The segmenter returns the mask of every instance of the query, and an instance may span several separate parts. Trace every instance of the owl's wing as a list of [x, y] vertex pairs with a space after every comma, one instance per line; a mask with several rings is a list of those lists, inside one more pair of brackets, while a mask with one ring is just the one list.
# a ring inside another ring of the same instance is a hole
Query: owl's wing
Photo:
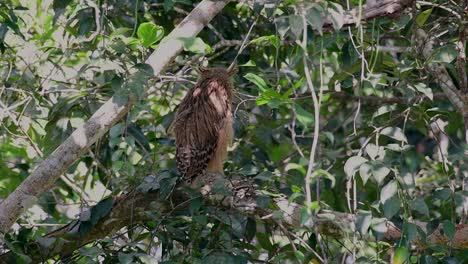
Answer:
[[176, 156], [177, 168], [182, 178], [186, 183], [190, 184], [193, 179], [205, 173], [207, 166], [213, 155], [216, 148], [217, 140], [209, 140], [203, 147], [194, 145], [178, 145], [176, 152]]

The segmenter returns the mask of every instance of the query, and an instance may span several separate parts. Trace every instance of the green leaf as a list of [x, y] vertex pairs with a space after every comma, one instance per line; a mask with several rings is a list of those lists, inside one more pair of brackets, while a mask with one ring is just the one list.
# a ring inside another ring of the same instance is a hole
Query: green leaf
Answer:
[[272, 108], [276, 108], [283, 103], [288, 102], [289, 99], [283, 101], [283, 97], [276, 90], [269, 88], [267, 89], [261, 93], [260, 97], [256, 100], [256, 104], [258, 105], [262, 105], [267, 104]]
[[133, 263], [133, 260], [134, 254], [128, 254], [120, 252], [118, 254], [119, 263], [124, 264], [129, 264]]
[[360, 156], [352, 156], [354, 157], [350, 157], [346, 162], [344, 166], [344, 170], [348, 178], [354, 176], [355, 172], [359, 169], [361, 165], [368, 161], [368, 160]]
[[432, 197], [435, 199], [439, 199], [443, 201], [449, 199], [452, 193], [452, 192], [449, 188], [445, 188], [443, 189], [437, 190], [434, 192]]
[[384, 214], [384, 216], [388, 219], [390, 219], [399, 212], [401, 205], [402, 204], [400, 199], [396, 196], [394, 196], [389, 199], [386, 200], [383, 206]]
[[60, 98], [57, 103], [54, 104], [50, 110], [48, 116], [49, 123], [51, 123], [55, 122], [61, 117], [67, 116], [69, 111], [70, 111], [75, 107], [80, 107], [80, 103], [83, 98], [88, 93], [80, 92], [75, 94], [69, 96], [63, 97]]
[[282, 95], [284, 96], [282, 97], [287, 98], [292, 95], [294, 91], [302, 87], [305, 81], [305, 79], [306, 78], [302, 77], [300, 79], [296, 81], [297, 82]]
[[57, 238], [38, 237], [36, 240], [41, 246], [42, 247], [47, 249], [51, 249], [52, 245], [56, 242]]
[[[1, 8], [0, 10], [0, 20], [3, 23], [0, 23], [1, 24], [5, 25], [14, 31], [15, 33], [16, 34], [20, 36], [24, 39], [24, 36], [21, 31], [19, 27], [18, 20], [18, 18], [13, 11], [14, 10], [10, 10], [10, 12], [2, 12]], [[2, 41], [4, 37], [5, 36], [3, 32], [2, 36], [3, 34]], [[6, 27], [5, 29], [5, 34], [6, 32]], [[2, 16], [3, 18], [2, 20], [1, 18]]]
[[435, 50], [431, 62], [435, 62], [435, 63], [439, 62], [446, 63], [450, 63], [456, 59], [458, 54], [457, 49], [455, 46], [451, 45], [445, 45], [436, 49]]
[[319, 169], [312, 173], [311, 177], [313, 178], [317, 176], [320, 176], [331, 181], [331, 187], [333, 188], [335, 186], [336, 180], [335, 176], [328, 172], [328, 171], [320, 169]]
[[139, 64], [134, 67], [138, 69], [130, 78], [129, 78], [123, 87], [127, 92], [131, 92], [134, 95], [139, 99], [141, 99], [144, 94], [145, 84], [146, 86], [147, 82], [151, 77], [153, 75], [152, 70], [147, 64]]
[[125, 123], [121, 122], [113, 126], [109, 131], [109, 135], [111, 138], [115, 138], [120, 137], [121, 134], [124, 130]]
[[421, 257], [421, 263], [424, 264], [435, 264], [439, 263], [438, 260], [434, 257], [429, 255], [425, 255]]
[[365, 185], [369, 177], [372, 175], [373, 177], [379, 185], [381, 184], [390, 171], [390, 169], [386, 167], [386, 166], [379, 162], [372, 162], [368, 163], [363, 163], [359, 169], [360, 175], [364, 185]]
[[304, 253], [303, 253], [300, 251], [294, 251], [294, 253], [296, 257], [296, 258], [299, 262], [300, 263], [304, 263], [305, 258]]
[[260, 1], [254, 1], [252, 11], [253, 9], [254, 14], [256, 15], [260, 15], [260, 14], [263, 9], [265, 5], [265, 3], [261, 3]]
[[301, 16], [297, 15], [291, 15], [288, 20], [291, 31], [297, 39], [299, 39], [304, 29], [304, 26], [303, 19]]
[[403, 132], [401, 128], [397, 127], [386, 127], [379, 133], [381, 134], [402, 142], [407, 143], [407, 139]]
[[373, 218], [371, 221], [371, 226], [370, 226], [372, 230], [374, 235], [378, 240], [382, 239], [387, 232], [388, 229], [387, 224], [387, 220], [384, 218]]
[[250, 60], [245, 63], [238, 66], [240, 67], [255, 67], [256, 65], [255, 61]]
[[140, 24], [137, 31], [137, 35], [143, 46], [147, 48], [149, 47], [163, 38], [164, 34], [164, 28], [153, 23], [149, 22], [147, 22]]
[[234, 256], [230, 254], [223, 252], [215, 252], [202, 259], [202, 263], [207, 264], [217, 264], [221, 263], [226, 264], [242, 264], [247, 263], [245, 259], [239, 256]]
[[328, 87], [332, 90], [334, 89], [334, 85], [337, 83], [341, 82], [348, 78], [361, 69], [361, 63], [359, 62], [355, 62], [355, 63], [351, 65], [348, 68], [345, 64], [341, 67], [341, 71], [335, 73], [328, 83]]
[[331, 144], [334, 144], [335, 142], [335, 137], [332, 132], [326, 131], [322, 132], [322, 133], [325, 137], [325, 138], [329, 140]]
[[393, 257], [393, 264], [401, 264], [406, 263], [407, 260], [409, 256], [409, 252], [408, 248], [404, 247], [397, 247], [395, 250]]
[[247, 176], [250, 175], [254, 175], [258, 173], [258, 167], [251, 164], [247, 164], [243, 166], [240, 172], [242, 174]]
[[285, 167], [285, 171], [296, 170], [303, 174], [301, 175], [306, 175], [306, 169], [301, 164], [293, 163], [288, 163]]
[[132, 31], [132, 29], [127, 27], [120, 27], [115, 29], [111, 32], [109, 37], [113, 39], [121, 36], [125, 36], [125, 34], [131, 31]]
[[358, 232], [362, 235], [364, 235], [368, 233], [369, 228], [371, 224], [372, 217], [371, 212], [367, 211], [359, 211], [357, 215], [356, 222], [356, 227]]
[[55, 13], [56, 13], [61, 10], [65, 9], [72, 1], [73, 0], [54, 0], [52, 6]]
[[287, 158], [289, 152], [292, 147], [292, 146], [288, 144], [280, 144], [276, 145], [271, 145], [267, 147], [268, 155], [271, 161], [275, 162], [279, 162]]
[[382, 157], [385, 155], [385, 151], [384, 147], [375, 145], [376, 144], [370, 143], [365, 147], [366, 152], [371, 159], [374, 160], [378, 157]]
[[390, 173], [390, 169], [380, 162], [376, 162], [372, 163], [372, 173], [373, 177], [379, 185], [383, 182], [386, 176]]
[[174, 5], [174, 1], [172, 0], [164, 0], [164, 10], [167, 12], [173, 9]]
[[433, 9], [431, 8], [432, 9], [428, 9], [424, 11], [423, 11], [417, 15], [416, 19], [416, 23], [421, 27], [423, 26], [431, 14]]
[[131, 123], [131, 124], [127, 126], [127, 131], [129, 135], [130, 135], [137, 141], [138, 145], [148, 151], [151, 151], [151, 148], [150, 143], [146, 136], [140, 127], [135, 124], [136, 123]]
[[90, 247], [88, 248], [82, 248], [79, 250], [79, 254], [81, 257], [84, 256], [91, 257], [97, 259], [99, 255], [100, 255], [104, 253], [103, 249], [96, 247]]
[[177, 177], [173, 177], [170, 173], [166, 172], [163, 173], [163, 174], [158, 177], [161, 177], [160, 186], [160, 196], [163, 197], [167, 197], [173, 190], [175, 184], [177, 180]]
[[110, 46], [116, 53], [121, 54], [125, 53], [126, 51], [126, 46], [125, 42], [124, 42], [119, 38], [117, 38], [111, 41], [113, 42], [110, 45]]
[[260, 209], [261, 208], [267, 208], [269, 205], [271, 201], [271, 198], [269, 196], [265, 195], [260, 195], [256, 198], [256, 202]]
[[271, 180], [273, 176], [272, 172], [268, 171], [265, 171], [261, 172], [253, 178], [256, 179], [264, 181], [267, 181]]
[[363, 182], [363, 184], [364, 186], [367, 182], [372, 173], [372, 166], [370, 164], [364, 163], [359, 167], [360, 176]]
[[393, 180], [388, 183], [381, 189], [380, 200], [382, 204], [385, 204], [386, 201], [396, 195], [398, 187], [397, 182], [394, 180]]
[[410, 202], [410, 205], [411, 209], [424, 215], [428, 216], [429, 214], [429, 209], [427, 205], [423, 199], [422, 198], [418, 198]]
[[[159, 263], [157, 258], [154, 256], [142, 253], [134, 253], [136, 258], [140, 261], [132, 261], [132, 263], [150, 264], [152, 264]], [[168, 264], [170, 264], [170, 261], [169, 263], [165, 262], [163, 263]]]
[[253, 73], [248, 73], [243, 77], [245, 78], [256, 85], [259, 89], [260, 91], [265, 92], [268, 88], [268, 86], [265, 80], [259, 76]]
[[57, 147], [71, 134], [73, 130], [71, 126], [70, 120], [64, 117], [57, 120], [52, 120], [48, 122], [45, 128], [46, 134], [43, 145], [44, 145], [44, 154], [48, 154], [52, 152]]
[[183, 45], [185, 51], [188, 51], [199, 54], [208, 53], [212, 52], [211, 51], [211, 47], [207, 44], [200, 38], [187, 38], [179, 37], [178, 40], [182, 41]]
[[246, 217], [242, 216], [238, 214], [233, 214], [235, 215], [230, 215], [230, 220], [231, 220], [229, 224], [231, 229], [230, 228], [230, 233], [233, 235], [239, 237], [237, 238], [242, 238], [244, 235], [247, 221]]
[[418, 236], [418, 227], [416, 224], [408, 222], [405, 221], [403, 225], [403, 233], [406, 238], [406, 240], [410, 242], [417, 238]]
[[114, 203], [114, 199], [110, 197], [103, 200], [93, 207], [87, 212], [83, 213], [80, 217], [81, 222], [79, 227], [79, 231], [78, 231], [80, 235], [84, 235], [88, 233], [96, 224], [110, 212], [112, 208]]
[[20, 252], [15, 252], [15, 261], [17, 261], [12, 263], [19, 263], [24, 264], [22, 263], [26, 264], [33, 263], [32, 259], [30, 259], [32, 258], [28, 256], [24, 254], [23, 254]]
[[272, 243], [271, 243], [268, 235], [264, 233], [258, 232], [256, 235], [257, 238], [259, 243], [262, 248], [268, 250], [266, 251], [271, 251], [273, 250], [273, 246]]
[[264, 43], [266, 42], [272, 44], [275, 48], [279, 48], [280, 44], [280, 41], [278, 37], [274, 35], [269, 35], [267, 36], [262, 36], [255, 39], [251, 40], [249, 44], [255, 44]]
[[433, 100], [433, 93], [431, 88], [427, 86], [423, 83], [418, 83], [414, 85], [414, 88], [418, 91], [422, 93], [431, 100]]
[[296, 113], [297, 120], [305, 127], [306, 127], [314, 122], [314, 118], [313, 114], [309, 112], [303, 108], [298, 104], [295, 104], [294, 106]]
[[246, 230], [245, 236], [247, 239], [247, 241], [252, 241], [255, 236], [257, 232], [256, 225], [256, 221], [250, 217], [248, 219], [247, 217]]
[[324, 22], [323, 15], [324, 10], [321, 5], [315, 4], [311, 7], [311, 8], [307, 10], [306, 15], [306, 19], [307, 21], [312, 27], [314, 29], [320, 33], [321, 36], [322, 34], [322, 30]]
[[194, 215], [200, 208], [202, 204], [202, 200], [201, 197], [200, 197], [193, 199], [189, 200], [189, 208], [188, 208], [191, 215]]
[[455, 239], [454, 238], [456, 229], [454, 224], [450, 221], [449, 220], [445, 220], [443, 223], [443, 231], [446, 236], [451, 240]]
[[281, 16], [276, 19], [276, 23], [278, 32], [281, 39], [285, 39], [286, 35], [289, 30], [289, 21], [288, 16]]
[[312, 216], [311, 213], [312, 212], [309, 208], [305, 207], [302, 207], [300, 210], [300, 225], [306, 227], [311, 227], [314, 225], [314, 221]]
[[114, 198], [113, 200], [112, 196], [101, 201], [97, 204], [91, 209], [91, 221], [95, 224], [101, 219], [107, 215], [111, 210], [113, 206], [114, 202]]
[[379, 107], [377, 111], [372, 115], [372, 118], [374, 118], [385, 114], [393, 111], [396, 110], [396, 106], [392, 105], [391, 106], [387, 105]]
[[334, 29], [337, 30], [341, 29], [344, 23], [344, 12], [343, 8], [340, 4], [329, 2], [328, 2], [330, 7], [327, 10], [330, 15]]

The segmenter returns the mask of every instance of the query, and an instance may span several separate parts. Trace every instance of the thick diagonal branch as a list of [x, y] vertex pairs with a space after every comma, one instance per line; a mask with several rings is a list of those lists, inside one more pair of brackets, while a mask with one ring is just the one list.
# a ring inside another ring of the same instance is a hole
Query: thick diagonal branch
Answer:
[[[83, 155], [92, 144], [103, 135], [118, 121], [128, 112], [135, 101], [134, 96], [130, 96], [129, 100], [121, 100], [114, 96], [101, 106], [84, 125], [74, 131], [70, 137], [65, 140], [62, 144], [39, 165], [34, 170], [5, 200], [0, 203], [0, 244], [3, 243], [3, 236], [10, 228], [20, 215], [31, 205], [35, 202], [38, 196], [50, 189], [63, 172], [74, 162]], [[146, 61], [151, 67], [155, 76], [159, 75], [166, 66], [182, 51], [183, 47], [180, 38], [188, 38], [196, 36], [203, 28], [230, 0], [204, 0], [164, 39], [158, 47]]]

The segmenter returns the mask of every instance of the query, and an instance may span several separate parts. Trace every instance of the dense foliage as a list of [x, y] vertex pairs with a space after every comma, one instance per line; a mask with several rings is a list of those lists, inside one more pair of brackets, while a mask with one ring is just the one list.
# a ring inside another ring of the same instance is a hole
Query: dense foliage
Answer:
[[[146, 213], [149, 219], [79, 248], [61, 261], [77, 263], [202, 263], [318, 263], [326, 260], [330, 263], [356, 262], [363, 263], [467, 263], [467, 249], [454, 248], [451, 244], [423, 245], [439, 225], [449, 240], [454, 238], [457, 224], [466, 222], [468, 203], [464, 180], [468, 175], [468, 161], [463, 118], [445, 94], [434, 72], [434, 64], [444, 68], [457, 89], [463, 90], [466, 66], [457, 64], [466, 23], [467, 9], [460, 1], [414, 1], [407, 8], [389, 16], [365, 17], [364, 1], [245, 1], [229, 3], [196, 38], [182, 39], [185, 51], [158, 77], [134, 76], [135, 69], [145, 68], [144, 62], [162, 40], [181, 22], [198, 2], [191, 0], [102, 0], [98, 1], [76, 0], [8, 0], [0, 2], [0, 198], [5, 198], [24, 180], [39, 163], [113, 95], [123, 101], [136, 94], [138, 100], [130, 112], [69, 168], [46, 194], [31, 202], [31, 207], [8, 235], [4, 251], [14, 251], [18, 263], [28, 263], [33, 259], [25, 246], [31, 242], [45, 245], [60, 242], [42, 236], [79, 216], [83, 224], [78, 232], [87, 233], [99, 221], [104, 221], [113, 204], [105, 197], [115, 197], [131, 187], [160, 190], [167, 198], [176, 181], [173, 138], [168, 131], [178, 103], [197, 78], [193, 65], [228, 67], [236, 58], [239, 72], [235, 79], [235, 140], [224, 168], [227, 176], [236, 175], [251, 179], [259, 187], [258, 206], [273, 210], [268, 219], [245, 214], [238, 210], [204, 202], [197, 192], [193, 192], [187, 208], [164, 214], [150, 208]], [[325, 210], [356, 214], [355, 223], [338, 235], [319, 230], [313, 216]], [[298, 227], [280, 225], [282, 214], [273, 201], [280, 196], [303, 206]], [[390, 222], [403, 231], [401, 238], [394, 241], [384, 239]], [[345, 13], [353, 8], [361, 23], [348, 25]], [[78, 216], [80, 212], [97, 204], [92, 210]], [[149, 78], [147, 84], [140, 78]]]

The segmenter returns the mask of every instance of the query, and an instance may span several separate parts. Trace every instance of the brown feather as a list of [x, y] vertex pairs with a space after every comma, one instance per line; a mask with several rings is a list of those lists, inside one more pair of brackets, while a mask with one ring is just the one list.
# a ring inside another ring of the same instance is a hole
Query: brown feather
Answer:
[[232, 89], [231, 76], [229, 72], [221, 68], [212, 68], [210, 69], [200, 69], [200, 77], [196, 85], [190, 89], [182, 101], [177, 112], [173, 125], [176, 141], [176, 160], [178, 171], [186, 183], [190, 183], [193, 178], [204, 174], [206, 170], [213, 172], [222, 172], [222, 164], [227, 156], [227, 148], [233, 136], [232, 127]]

